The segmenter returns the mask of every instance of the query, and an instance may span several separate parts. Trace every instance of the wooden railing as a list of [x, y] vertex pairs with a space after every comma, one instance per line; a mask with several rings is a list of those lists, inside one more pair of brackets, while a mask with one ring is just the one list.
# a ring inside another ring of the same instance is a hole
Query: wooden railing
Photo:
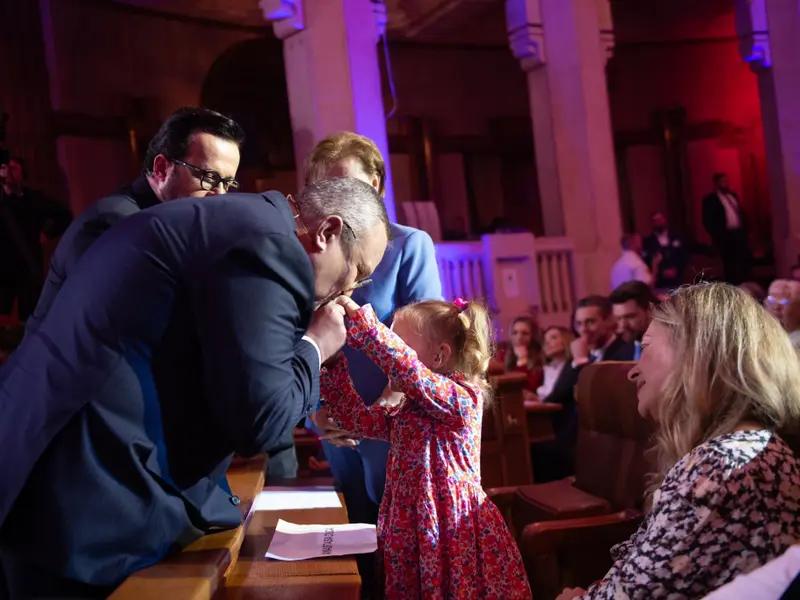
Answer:
[[484, 300], [495, 314], [502, 339], [511, 320], [520, 314], [532, 309], [538, 313], [541, 327], [570, 324], [576, 300], [582, 295], [582, 287], [576, 277], [572, 242], [564, 237], [536, 238], [530, 234], [498, 234], [485, 236], [479, 241], [457, 242], [443, 242], [436, 244], [437, 258], [444, 296], [448, 299]]

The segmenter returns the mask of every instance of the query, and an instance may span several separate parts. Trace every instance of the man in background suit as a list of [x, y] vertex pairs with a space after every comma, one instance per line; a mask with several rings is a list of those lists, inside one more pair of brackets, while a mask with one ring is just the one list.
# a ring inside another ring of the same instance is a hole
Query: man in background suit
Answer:
[[702, 208], [702, 219], [704, 227], [711, 237], [723, 263], [725, 281], [737, 285], [748, 279], [751, 258], [745, 217], [737, 194], [730, 189], [728, 177], [723, 173], [717, 173], [713, 179], [715, 190], [704, 198]]
[[143, 210], [178, 198], [215, 196], [239, 187], [235, 177], [240, 158], [240, 148], [244, 139], [244, 132], [235, 121], [208, 109], [187, 107], [178, 110], [167, 119], [150, 142], [139, 178], [83, 211], [65, 231], [50, 261], [50, 268], [37, 305], [25, 326], [28, 333], [40, 326], [60, 289], [84, 252], [106, 231], [122, 219]]
[[320, 365], [345, 342], [344, 310], [332, 302], [315, 311], [315, 304], [348, 292], [380, 263], [389, 235], [385, 206], [369, 184], [343, 177], [306, 187], [292, 209], [280, 193], [230, 195], [223, 198], [191, 198], [156, 206], [125, 219], [94, 243], [74, 268], [39, 329], [27, 336], [0, 374], [0, 560], [12, 597], [104, 597], [129, 574], [156, 562], [212, 530], [237, 526], [242, 521], [237, 499], [219, 485], [234, 452], [247, 456], [271, 450], [318, 400]]
[[[371, 284], [354, 292], [353, 298], [360, 305], [370, 303], [380, 319], [388, 325], [396, 309], [420, 300], [442, 298], [442, 291], [432, 238], [425, 232], [414, 228], [392, 223], [391, 230], [393, 241], [373, 275]], [[323, 441], [323, 448], [337, 485], [343, 493], [351, 521], [376, 523], [385, 485], [387, 460], [390, 444], [379, 440], [362, 440], [356, 445], [336, 439]], [[349, 132], [340, 132], [327, 137], [319, 143], [307, 158], [305, 170], [306, 185], [328, 177], [351, 176], [370, 184], [383, 198], [385, 191], [386, 166], [379, 150], [371, 139]], [[344, 351], [348, 359], [351, 377], [358, 392], [368, 405], [378, 400], [389, 382], [386, 376], [364, 353], [346, 347]], [[360, 554], [358, 561], [365, 594], [371, 593], [374, 583], [374, 556]], [[335, 436], [340, 434], [321, 411], [311, 418], [318, 428]]]
[[43, 250], [41, 241], [42, 235], [52, 240], [62, 235], [72, 221], [72, 215], [67, 207], [47, 197], [40, 192], [23, 185], [26, 173], [23, 158], [11, 156], [5, 164], [0, 164], [0, 315], [10, 315], [16, 299], [18, 316], [21, 321], [27, 320], [33, 310], [42, 287], [43, 275]]
[[684, 272], [688, 263], [689, 255], [683, 239], [677, 234], [668, 229], [666, 216], [661, 212], [654, 212], [651, 218], [652, 224], [652, 232], [643, 239], [643, 258], [651, 270], [654, 279], [653, 288], [661, 290], [674, 289], [683, 284]]
[[554, 480], [571, 475], [574, 471], [574, 452], [577, 436], [577, 412], [574, 392], [581, 370], [586, 364], [605, 361], [630, 361], [634, 359], [635, 347], [634, 342], [626, 342], [616, 335], [616, 325], [610, 300], [604, 296], [592, 295], [579, 300], [574, 317], [574, 327], [579, 336], [571, 343], [572, 362], [564, 366], [551, 392], [545, 400], [549, 403], [555, 402], [562, 405], [562, 410], [554, 415], [553, 421], [556, 437], [556, 441], [535, 454], [535, 471], [538, 467], [545, 480]]

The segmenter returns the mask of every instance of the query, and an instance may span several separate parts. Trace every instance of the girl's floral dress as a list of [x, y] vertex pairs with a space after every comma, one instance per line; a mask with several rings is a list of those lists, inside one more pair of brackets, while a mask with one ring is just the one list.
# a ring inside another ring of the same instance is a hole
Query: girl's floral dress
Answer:
[[531, 594], [518, 548], [495, 505], [486, 496], [480, 483], [480, 447], [483, 400], [482, 391], [457, 372], [442, 375], [432, 372], [419, 361], [415, 352], [378, 320], [368, 304], [349, 321], [348, 345], [366, 353], [406, 395], [402, 403], [389, 409], [377, 403], [368, 408], [357, 394], [348, 375], [347, 361], [343, 358], [322, 372], [322, 397], [331, 417], [353, 435], [391, 441], [385, 490], [378, 521], [379, 561], [385, 572], [385, 596], [390, 599], [437, 598], [528, 600]]

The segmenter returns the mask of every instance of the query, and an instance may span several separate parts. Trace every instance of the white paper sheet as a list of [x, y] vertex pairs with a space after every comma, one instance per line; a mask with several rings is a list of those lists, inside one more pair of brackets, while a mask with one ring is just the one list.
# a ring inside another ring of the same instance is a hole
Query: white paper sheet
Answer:
[[376, 526], [368, 524], [308, 525], [298, 525], [281, 520], [277, 522], [276, 530], [266, 554], [267, 558], [285, 561], [295, 561], [321, 557], [368, 553], [374, 552], [377, 548]]
[[252, 510], [259, 511], [292, 510], [323, 508], [338, 508], [342, 507], [338, 494], [327, 486], [297, 488], [293, 487], [276, 487], [267, 488], [256, 496]]

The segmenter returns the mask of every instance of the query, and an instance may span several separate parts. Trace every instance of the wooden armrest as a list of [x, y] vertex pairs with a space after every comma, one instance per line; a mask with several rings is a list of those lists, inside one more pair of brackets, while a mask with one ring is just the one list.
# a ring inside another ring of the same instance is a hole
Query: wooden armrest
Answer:
[[[237, 528], [207, 535], [197, 540], [179, 553], [168, 557], [156, 564], [131, 575], [111, 595], [111, 600], [141, 600], [147, 598], [179, 598], [183, 600], [208, 600], [222, 587], [224, 579], [236, 563], [245, 536], [245, 523]], [[227, 473], [227, 478], [233, 494], [239, 497], [243, 520], [246, 524], [255, 498], [264, 486], [265, 454], [250, 458], [235, 457]]]
[[539, 522], [526, 525], [520, 537], [520, 543], [525, 554], [548, 554], [574, 543], [583, 545], [596, 543], [598, 537], [613, 544], [626, 540], [635, 532], [643, 518], [642, 513], [629, 509], [614, 513], [598, 516]]
[[519, 486], [508, 486], [504, 487], [489, 488], [486, 491], [487, 496], [501, 509], [508, 507], [510, 507], [517, 492]]

